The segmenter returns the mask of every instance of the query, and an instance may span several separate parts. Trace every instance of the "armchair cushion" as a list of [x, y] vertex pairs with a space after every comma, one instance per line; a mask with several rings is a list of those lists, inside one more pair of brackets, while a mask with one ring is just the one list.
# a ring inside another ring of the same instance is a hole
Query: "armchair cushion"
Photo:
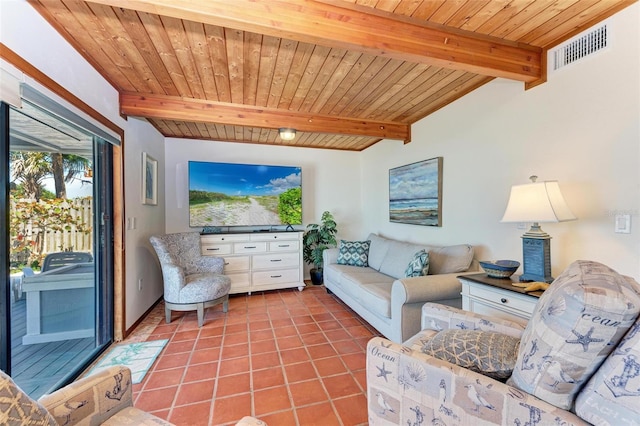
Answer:
[[150, 414], [132, 406], [123, 409], [102, 423], [101, 426], [171, 426], [171, 423]]
[[423, 330], [433, 330], [440, 331], [444, 329], [459, 329], [491, 331], [512, 336], [520, 339], [526, 326], [520, 323], [505, 319], [495, 317], [491, 317], [477, 313], [465, 311], [461, 309], [430, 302], [422, 305], [422, 318], [421, 322]]
[[521, 339], [492, 331], [448, 329], [439, 332], [423, 344], [421, 352], [462, 367], [499, 380], [506, 380], [512, 373], [517, 357], [520, 340]]
[[606, 266], [593, 261], [576, 261], [569, 266], [552, 284], [541, 297], [522, 337], [516, 366], [509, 383], [558, 407], [565, 409], [571, 409], [576, 394], [622, 338], [634, 322], [640, 311], [640, 289], [637, 283], [625, 278]]
[[28, 397], [13, 381], [10, 377], [0, 370], [0, 424], [5, 425], [9, 425], [13, 424], [20, 425], [35, 425], [33, 426], [45, 425], [56, 426], [57, 424], [55, 420], [42, 405]]
[[196, 273], [187, 276], [185, 280], [186, 284], [181, 290], [179, 294], [179, 298], [177, 303], [195, 303], [204, 302], [216, 299], [228, 294], [230, 287], [230, 282], [228, 277], [223, 275], [207, 274]]
[[590, 423], [601, 425], [631, 425], [640, 423], [640, 405], [638, 400], [640, 394], [640, 326], [640, 318], [633, 326], [578, 395], [576, 399], [576, 414]]

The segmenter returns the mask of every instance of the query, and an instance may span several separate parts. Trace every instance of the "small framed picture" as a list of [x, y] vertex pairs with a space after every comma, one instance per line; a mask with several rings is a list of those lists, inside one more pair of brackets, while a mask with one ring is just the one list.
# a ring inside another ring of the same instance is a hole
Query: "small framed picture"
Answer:
[[157, 169], [157, 160], [150, 156], [146, 152], [142, 152], [142, 203], [149, 205], [157, 205], [157, 180], [158, 176]]

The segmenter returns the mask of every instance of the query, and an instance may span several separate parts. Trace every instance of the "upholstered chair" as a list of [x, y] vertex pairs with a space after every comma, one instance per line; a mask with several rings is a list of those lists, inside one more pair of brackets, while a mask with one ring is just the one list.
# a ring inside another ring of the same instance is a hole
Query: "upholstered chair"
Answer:
[[89, 425], [111, 424], [126, 425], [172, 425], [166, 421], [133, 407], [132, 394], [131, 373], [128, 368], [121, 366], [114, 366], [77, 381], [36, 401], [32, 399], [18, 387], [9, 376], [0, 370], [0, 425], [48, 425], [52, 426], [84, 424]]
[[188, 232], [186, 233], [177, 233], [151, 237], [150, 241], [156, 252], [161, 265], [164, 283], [164, 295], [166, 322], [171, 323], [171, 310], [184, 311], [197, 310], [198, 326], [202, 326], [204, 322], [204, 309], [222, 303], [224, 312], [228, 311], [228, 295], [231, 283], [229, 277], [223, 275], [224, 262], [222, 258], [202, 255], [200, 249], [200, 237], [198, 232]]
[[[125, 366], [113, 366], [76, 381], [56, 391], [42, 397], [37, 401], [30, 398], [8, 375], [0, 370], [0, 425], [14, 426], [33, 425], [51, 426], [66, 425], [101, 425], [172, 426], [169, 422], [134, 407], [132, 396], [131, 371]], [[265, 422], [250, 416], [245, 416], [235, 426], [268, 426]]]
[[640, 353], [640, 285], [632, 278], [623, 276], [604, 265], [590, 261], [575, 261], [561, 274], [541, 296], [529, 321], [525, 324], [488, 316], [434, 303], [426, 303], [422, 309], [422, 331], [400, 345], [379, 337], [373, 338], [367, 348], [367, 373], [369, 425], [410, 424], [430, 424], [535, 425], [640, 425], [639, 363]]

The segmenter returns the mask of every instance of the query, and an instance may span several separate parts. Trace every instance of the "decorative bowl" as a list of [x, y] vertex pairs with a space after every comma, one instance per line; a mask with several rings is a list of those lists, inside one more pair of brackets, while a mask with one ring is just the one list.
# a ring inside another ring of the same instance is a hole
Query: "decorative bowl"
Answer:
[[512, 260], [498, 260], [494, 261], [481, 261], [479, 262], [484, 271], [486, 272], [489, 277], [498, 278], [508, 278], [517, 270], [520, 265], [520, 262]]

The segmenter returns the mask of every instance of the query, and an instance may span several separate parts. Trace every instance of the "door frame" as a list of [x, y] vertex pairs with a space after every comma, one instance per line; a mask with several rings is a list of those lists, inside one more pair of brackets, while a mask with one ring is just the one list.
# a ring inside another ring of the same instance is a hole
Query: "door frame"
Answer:
[[[5, 148], [4, 152], [0, 152], [0, 158], [5, 158], [8, 160], [0, 162], [0, 176], [9, 176], [9, 107], [7, 103], [0, 102], [0, 123], [2, 123], [0, 130], [0, 141], [5, 140], [8, 142], [2, 144]], [[0, 349], [9, 348], [11, 343], [11, 328], [5, 320], [9, 318], [11, 306], [10, 301], [10, 291], [7, 285], [0, 285], [0, 297], [4, 298], [4, 303], [0, 303], [0, 320], [4, 321], [4, 325], [0, 328]], [[0, 188], [0, 219], [2, 222], [2, 229], [9, 230], [9, 185]], [[9, 260], [10, 250], [9, 238], [6, 238], [6, 243], [0, 246], [0, 259], [4, 259], [4, 264], [0, 266], [0, 274], [6, 279], [9, 275], [9, 268], [10, 264]], [[10, 358], [10, 351], [0, 350], [0, 366], [8, 366]]]
[[113, 194], [113, 208], [114, 266], [113, 270], [114, 286], [113, 291], [114, 307], [114, 341], [121, 341], [125, 336], [125, 302], [125, 254], [124, 219], [125, 215], [124, 194], [124, 130], [86, 103], [63, 87], [5, 45], [0, 42], [0, 57], [51, 91], [118, 135], [121, 142], [119, 146], [113, 145], [113, 178], [112, 182]]

